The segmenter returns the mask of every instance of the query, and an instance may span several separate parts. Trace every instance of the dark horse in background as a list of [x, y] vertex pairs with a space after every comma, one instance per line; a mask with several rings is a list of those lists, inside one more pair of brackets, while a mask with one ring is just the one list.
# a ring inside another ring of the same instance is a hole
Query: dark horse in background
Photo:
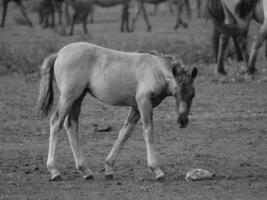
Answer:
[[[216, 24], [216, 22], [218, 22], [223, 23], [225, 19], [225, 16], [222, 4], [221, 4], [220, 0], [207, 0], [206, 5], [206, 10], [213, 21], [214, 24], [212, 36], [212, 44], [215, 61], [217, 63], [219, 46], [220, 37], [222, 34], [222, 33]], [[241, 50], [238, 43], [237, 37], [233, 36], [232, 38], [234, 46], [235, 46], [237, 58], [238, 61], [243, 61], [243, 58]], [[217, 17], [216, 18], [216, 19], [213, 18]]]
[[58, 24], [61, 25], [62, 23], [62, 4], [63, 4], [65, 0], [43, 0], [39, 3], [38, 10], [39, 19], [40, 25], [41, 23], [44, 28], [50, 27], [54, 27], [55, 25], [55, 13], [57, 10], [58, 14]]
[[2, 0], [2, 5], [3, 9], [2, 16], [1, 27], [4, 27], [5, 23], [5, 20], [7, 13], [8, 4], [11, 2], [13, 2], [17, 4], [20, 8], [22, 14], [25, 20], [30, 27], [34, 26], [33, 25], [30, 19], [27, 15], [26, 10], [22, 2], [22, 0]]
[[[219, 73], [225, 75], [227, 74], [224, 68], [224, 60], [223, 62], [226, 47], [229, 40], [230, 36], [232, 36], [240, 38], [241, 50], [247, 66], [246, 71], [247, 74], [253, 74], [257, 71], [255, 65], [256, 60], [258, 51], [265, 40], [267, 36], [267, 0], [219, 0], [221, 1], [213, 0], [209, 0], [209, 2], [213, 1], [213, 3], [221, 3], [225, 17], [224, 21], [219, 20], [220, 18], [217, 12], [210, 9], [210, 15], [215, 25], [217, 30], [221, 33], [220, 40], [216, 73]], [[262, 24], [261, 28], [256, 35], [252, 45], [250, 55], [248, 54], [247, 49], [247, 37], [250, 23], [252, 18], [253, 19]]]

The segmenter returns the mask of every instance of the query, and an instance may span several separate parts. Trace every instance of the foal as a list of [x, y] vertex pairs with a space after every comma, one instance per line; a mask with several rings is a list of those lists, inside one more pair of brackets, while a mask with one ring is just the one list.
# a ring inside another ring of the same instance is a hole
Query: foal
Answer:
[[152, 114], [153, 108], [158, 105], [168, 96], [174, 96], [176, 100], [176, 108], [178, 115], [177, 121], [183, 129], [188, 123], [188, 117], [191, 105], [195, 92], [193, 84], [198, 72], [195, 67], [190, 74], [174, 57], [168, 56], [158, 56], [147, 53], [127, 53], [108, 49], [84, 42], [70, 44], [64, 47], [57, 53], [52, 55], [45, 59], [41, 68], [42, 75], [39, 92], [38, 105], [42, 116], [46, 116], [49, 112], [53, 103], [53, 75], [55, 79], [60, 92], [59, 100], [55, 111], [50, 119], [50, 133], [49, 150], [47, 162], [47, 167], [51, 174], [51, 180], [60, 180], [60, 173], [56, 165], [55, 156], [58, 132], [64, 124], [75, 159], [77, 169], [83, 174], [85, 179], [93, 179], [93, 172], [86, 166], [84, 155], [78, 141], [78, 120], [83, 99], [87, 93], [107, 104], [121, 106], [130, 106], [129, 113], [119, 133], [119, 136], [105, 161], [105, 175], [107, 179], [113, 178], [113, 168], [116, 159], [123, 145], [127, 140], [140, 118], [142, 120], [144, 136], [147, 152], [147, 158], [148, 166], [154, 174], [156, 180], [163, 179], [165, 175], [159, 167], [154, 148], [154, 138]]

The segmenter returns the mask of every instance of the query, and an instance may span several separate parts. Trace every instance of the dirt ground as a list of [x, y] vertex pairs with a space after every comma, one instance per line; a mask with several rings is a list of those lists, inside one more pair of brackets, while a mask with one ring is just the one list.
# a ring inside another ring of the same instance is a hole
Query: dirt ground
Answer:
[[[174, 17], [160, 14], [151, 18], [152, 26], [152, 33], [146, 33], [143, 19], [138, 22], [136, 32], [128, 34], [119, 32], [119, 7], [108, 9], [98, 9], [95, 18], [96, 24], [88, 24], [90, 36], [83, 36], [81, 27], [77, 26], [74, 36], [59, 36], [59, 30], [53, 31], [48, 29], [44, 30], [37, 25], [36, 14], [30, 14], [36, 25], [33, 29], [15, 25], [14, 16], [20, 15], [14, 7], [13, 11], [8, 17], [6, 28], [0, 30], [0, 45], [14, 54], [12, 58], [1, 56], [0, 64], [2, 68], [14, 58], [27, 56], [27, 63], [35, 62], [40, 64], [42, 58], [65, 44], [76, 41], [86, 41], [100, 45], [121, 50], [134, 51], [141, 49], [151, 49], [164, 50], [181, 58], [187, 65], [199, 67], [200, 74], [195, 84], [196, 90], [196, 97], [193, 103], [189, 126], [185, 129], [179, 129], [176, 123], [176, 113], [174, 107], [174, 100], [170, 97], [154, 110], [154, 122], [157, 141], [156, 148], [161, 166], [167, 175], [166, 181], [162, 183], [154, 181], [152, 175], [146, 166], [146, 152], [140, 122], [117, 160], [114, 180], [106, 181], [102, 170], [104, 161], [116, 138], [119, 130], [127, 113], [127, 108], [113, 107], [103, 104], [88, 95], [84, 101], [80, 121], [80, 140], [86, 156], [87, 162], [95, 174], [95, 181], [84, 181], [75, 168], [74, 161], [65, 132], [61, 131], [59, 138], [59, 144], [57, 157], [63, 180], [59, 182], [48, 182], [49, 174], [46, 168], [49, 132], [49, 120], [42, 120], [36, 115], [35, 106], [38, 91], [39, 77], [37, 73], [23, 75], [19, 73], [10, 73], [0, 76], [0, 200], [36, 199], [41, 200], [62, 199], [66, 200], [71, 199], [79, 200], [86, 199], [108, 200], [126, 199], [209, 200], [230, 199], [251, 200], [267, 199], [267, 69], [262, 50], [259, 55], [257, 66], [260, 73], [253, 78], [246, 79], [238, 73], [243, 63], [227, 62], [228, 77], [217, 77], [213, 74], [214, 66], [211, 61], [210, 39], [212, 25], [204, 20], [193, 18], [189, 25], [189, 29], [173, 31]], [[188, 182], [184, 179], [186, 172], [193, 168], [203, 168], [215, 173], [216, 177], [212, 180]], [[94, 124], [104, 127], [108, 125], [112, 126], [111, 132], [94, 132]], [[14, 67], [17, 71], [25, 66], [17, 59]], [[253, 23], [253, 31], [259, 27]]]

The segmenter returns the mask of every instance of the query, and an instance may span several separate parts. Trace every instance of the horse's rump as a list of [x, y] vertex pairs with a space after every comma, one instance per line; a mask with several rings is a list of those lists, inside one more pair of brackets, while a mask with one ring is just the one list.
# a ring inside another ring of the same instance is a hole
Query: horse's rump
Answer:
[[245, 30], [241, 29], [237, 24], [224, 24], [224, 22], [225, 14], [220, 0], [208, 0], [206, 5], [206, 9], [216, 28], [219, 32], [230, 36], [234, 36], [243, 34]]
[[238, 17], [244, 18], [254, 10], [256, 6], [260, 1], [261, 0], [240, 0], [237, 4], [235, 8], [235, 12], [240, 16]]

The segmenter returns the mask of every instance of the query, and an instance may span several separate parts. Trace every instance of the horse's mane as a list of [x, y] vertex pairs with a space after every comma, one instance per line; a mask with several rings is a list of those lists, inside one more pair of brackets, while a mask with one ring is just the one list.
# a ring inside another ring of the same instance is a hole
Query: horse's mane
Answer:
[[254, 10], [256, 6], [260, 1], [261, 0], [240, 0], [237, 4], [235, 8], [235, 12], [242, 18], [244, 18]]
[[139, 50], [138, 53], [146, 53], [159, 57], [166, 67], [170, 70], [174, 67], [172, 66], [177, 66], [178, 72], [181, 75], [189, 75], [189, 71], [188, 70], [185, 66], [181, 60], [177, 60], [175, 56], [174, 55], [166, 54], [164, 53], [166, 52], [159, 52], [155, 50]]

